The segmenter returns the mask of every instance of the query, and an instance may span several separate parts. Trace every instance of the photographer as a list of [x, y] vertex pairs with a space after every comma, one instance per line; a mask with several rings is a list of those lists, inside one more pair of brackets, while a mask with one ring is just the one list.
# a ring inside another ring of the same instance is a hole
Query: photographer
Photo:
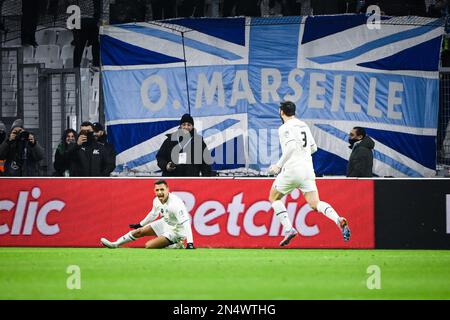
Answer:
[[103, 145], [96, 141], [92, 123], [88, 122], [83, 122], [80, 128], [80, 132], [76, 143], [68, 146], [68, 156], [70, 160], [70, 176], [109, 176], [115, 167], [115, 163], [112, 162], [108, 156], [106, 151]]
[[34, 135], [24, 129], [22, 124], [16, 121], [13, 125], [8, 137], [0, 146], [0, 159], [5, 159], [5, 169], [4, 176], [39, 176], [40, 171], [39, 168], [39, 162], [43, 159], [45, 154], [44, 150], [35, 139]]

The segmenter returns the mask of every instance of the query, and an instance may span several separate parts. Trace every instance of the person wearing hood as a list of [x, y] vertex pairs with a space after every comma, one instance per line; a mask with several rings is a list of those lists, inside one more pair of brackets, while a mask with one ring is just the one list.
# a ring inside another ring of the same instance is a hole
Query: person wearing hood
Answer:
[[94, 132], [94, 136], [98, 143], [99, 143], [104, 146], [105, 151], [108, 158], [108, 162], [111, 163], [116, 163], [116, 153], [113, 145], [108, 142], [107, 141], [107, 135], [105, 131], [104, 126], [98, 122], [94, 122], [93, 125]]
[[186, 177], [193, 176], [212, 176], [213, 173], [211, 169], [212, 159], [209, 151], [202, 137], [196, 131], [194, 127], [194, 120], [190, 114], [184, 114], [180, 121], [180, 126], [176, 132], [168, 134], [156, 156], [158, 166], [162, 171], [162, 176], [182, 176]]
[[13, 123], [10, 133], [0, 147], [0, 159], [5, 159], [4, 166], [4, 176], [40, 176], [40, 161], [44, 159], [45, 153], [44, 149], [40, 145], [33, 134], [28, 131], [24, 130], [23, 121], [19, 119]]
[[372, 177], [373, 159], [373, 151], [375, 143], [366, 133], [365, 129], [361, 127], [354, 127], [349, 134], [349, 141], [350, 145], [349, 147], [352, 151], [349, 160], [347, 170], [347, 177]]
[[70, 159], [68, 153], [68, 149], [71, 144], [75, 144], [78, 138], [77, 132], [72, 129], [66, 129], [62, 137], [60, 144], [59, 144], [55, 153], [53, 166], [55, 170], [54, 175], [57, 176], [69, 176], [70, 163]]
[[87, 121], [81, 124], [77, 142], [68, 146], [68, 157], [70, 160], [70, 176], [109, 176], [115, 167], [115, 163], [111, 162], [103, 145], [96, 141], [94, 134], [93, 124]]

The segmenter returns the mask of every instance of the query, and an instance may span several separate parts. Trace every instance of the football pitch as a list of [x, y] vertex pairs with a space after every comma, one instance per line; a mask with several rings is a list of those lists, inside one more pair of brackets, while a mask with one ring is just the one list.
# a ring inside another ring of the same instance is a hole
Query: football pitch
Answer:
[[[212, 249], [178, 250], [172, 249], [152, 250], [124, 248], [113, 250], [102, 248], [0, 248], [0, 299], [163, 299], [167, 300], [184, 299], [332, 299], [450, 299], [450, 251], [440, 250], [377, 250], [275, 249]], [[70, 289], [78, 284], [81, 289]]]

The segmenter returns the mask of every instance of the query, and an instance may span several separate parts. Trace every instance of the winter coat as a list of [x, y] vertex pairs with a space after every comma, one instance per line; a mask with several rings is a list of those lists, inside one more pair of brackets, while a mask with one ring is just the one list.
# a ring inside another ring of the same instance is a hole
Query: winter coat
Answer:
[[54, 175], [57, 176], [64, 176], [65, 172], [65, 171], [70, 169], [70, 160], [68, 152], [69, 145], [64, 142], [61, 142], [58, 146], [56, 151], [55, 153], [53, 166], [54, 166], [55, 171]]
[[68, 150], [68, 156], [70, 160], [70, 176], [109, 176], [111, 172], [115, 169], [115, 164], [108, 155], [108, 152], [103, 145], [93, 140], [91, 143], [84, 143], [83, 145], [73, 144], [69, 145]]
[[[195, 129], [193, 129], [190, 136], [192, 137], [188, 144], [184, 141], [180, 141], [180, 130], [171, 134], [167, 134], [167, 136], [156, 156], [158, 166], [162, 171], [162, 176], [182, 176], [186, 177], [193, 176], [205, 176], [209, 176], [213, 175], [211, 168], [212, 160], [208, 149], [202, 137], [196, 133]], [[186, 154], [186, 164], [179, 164], [177, 159], [171, 159], [172, 150], [176, 148], [175, 153], [177, 154], [182, 152], [180, 150], [181, 146]], [[176, 164], [176, 169], [173, 171], [167, 171], [167, 165], [170, 161]]]
[[11, 141], [7, 138], [0, 146], [0, 159], [5, 159], [5, 169], [4, 176], [40, 176], [40, 162], [45, 156], [45, 151], [36, 140], [34, 145], [28, 142], [26, 144], [18, 139]]
[[116, 160], [116, 152], [113, 145], [108, 142], [107, 141], [107, 135], [106, 133], [102, 135], [98, 140], [99, 143], [104, 146], [108, 160], [109, 163], [114, 163], [115, 166]]
[[347, 170], [347, 177], [372, 177], [373, 159], [373, 149], [375, 144], [373, 140], [369, 136], [365, 136], [363, 139], [353, 144], [354, 145], [349, 147], [353, 149], [349, 159]]

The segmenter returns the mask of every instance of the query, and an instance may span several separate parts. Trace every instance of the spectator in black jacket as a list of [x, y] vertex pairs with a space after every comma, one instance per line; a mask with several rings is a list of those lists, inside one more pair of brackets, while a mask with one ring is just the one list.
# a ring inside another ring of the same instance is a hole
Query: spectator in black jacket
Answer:
[[352, 152], [350, 156], [347, 171], [347, 177], [372, 177], [373, 159], [373, 150], [375, 143], [370, 137], [366, 135], [365, 129], [361, 127], [354, 127], [349, 134], [349, 141]]
[[70, 159], [68, 153], [68, 148], [71, 144], [75, 144], [78, 138], [76, 130], [71, 129], [65, 130], [60, 142], [55, 153], [54, 162], [55, 176], [69, 176], [70, 164]]
[[94, 132], [94, 136], [98, 142], [104, 146], [105, 150], [110, 162], [115, 164], [116, 160], [116, 153], [113, 145], [108, 142], [107, 141], [107, 135], [102, 124], [95, 122], [93, 125]]
[[95, 140], [92, 123], [88, 122], [84, 122], [81, 124], [80, 131], [76, 144], [69, 145], [68, 150], [68, 156], [70, 159], [70, 176], [109, 176], [115, 167], [115, 164], [111, 162], [103, 145]]
[[201, 176], [209, 176], [213, 175], [211, 168], [212, 160], [208, 148], [200, 135], [196, 133], [194, 126], [194, 121], [191, 115], [185, 113], [180, 120], [180, 126], [178, 130], [172, 134], [168, 134], [156, 156], [157, 162], [159, 167], [162, 171], [162, 176]]
[[6, 137], [6, 130], [7, 132], [5, 124], [1, 121], [0, 122], [0, 144], [1, 144], [5, 141]]
[[40, 176], [40, 161], [44, 158], [45, 154], [44, 150], [37, 141], [33, 134], [23, 129], [23, 122], [20, 120], [16, 120], [13, 124], [7, 139], [0, 145], [0, 159], [4, 159], [5, 172], [4, 173], [5, 176]]

